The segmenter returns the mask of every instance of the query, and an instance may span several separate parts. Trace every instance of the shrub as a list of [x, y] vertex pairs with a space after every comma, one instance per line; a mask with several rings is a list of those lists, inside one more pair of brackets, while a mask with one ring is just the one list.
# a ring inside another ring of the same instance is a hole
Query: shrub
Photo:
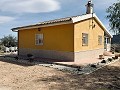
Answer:
[[111, 53], [114, 54], [114, 52]]
[[29, 58], [33, 56], [32, 54], [27, 54], [27, 58], [28, 56]]
[[92, 64], [91, 67], [96, 68], [97, 68], [96, 65]]
[[114, 57], [113, 57], [111, 58], [108, 58], [109, 63], [110, 61], [111, 63], [112, 59], [113, 58], [114, 60]]
[[19, 59], [17, 55], [15, 58], [14, 56], [15, 60], [17, 60]]
[[33, 55], [31, 54], [27, 54], [28, 59], [29, 57], [29, 62], [33, 62]]
[[101, 63], [106, 63], [106, 61], [104, 60], [102, 60]]
[[111, 58], [115, 60], [115, 57], [113, 57]]
[[115, 59], [118, 59], [118, 56], [115, 56]]

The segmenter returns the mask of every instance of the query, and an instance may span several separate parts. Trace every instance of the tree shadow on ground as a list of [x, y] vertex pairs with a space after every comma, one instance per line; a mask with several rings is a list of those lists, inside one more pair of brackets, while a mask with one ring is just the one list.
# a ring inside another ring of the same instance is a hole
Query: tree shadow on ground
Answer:
[[87, 75], [75, 75], [68, 73], [63, 74], [65, 75], [54, 75], [50, 77], [39, 79], [38, 79], [33, 82], [37, 83], [41, 83], [40, 82], [47, 84], [45, 85], [49, 87], [49, 90], [120, 90], [120, 67], [114, 66], [107, 66], [91, 74]]

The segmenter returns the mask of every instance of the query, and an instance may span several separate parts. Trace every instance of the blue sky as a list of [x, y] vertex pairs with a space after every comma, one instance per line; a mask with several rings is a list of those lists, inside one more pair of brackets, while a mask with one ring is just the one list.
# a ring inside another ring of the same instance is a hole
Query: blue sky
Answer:
[[[17, 36], [17, 34], [11, 31], [11, 28], [18, 27], [16, 26], [21, 26], [38, 23], [39, 22], [50, 20], [60, 18], [71, 16], [80, 15], [85, 14], [86, 10], [86, 8], [85, 6], [88, 0], [0, 0], [0, 38], [4, 36], [4, 35], [8, 35], [11, 34]], [[117, 0], [93, 0], [94, 6], [94, 11], [96, 14], [106, 27], [109, 31], [109, 23], [107, 19], [105, 18], [106, 14], [106, 8], [113, 4], [115, 2], [117, 2]]]

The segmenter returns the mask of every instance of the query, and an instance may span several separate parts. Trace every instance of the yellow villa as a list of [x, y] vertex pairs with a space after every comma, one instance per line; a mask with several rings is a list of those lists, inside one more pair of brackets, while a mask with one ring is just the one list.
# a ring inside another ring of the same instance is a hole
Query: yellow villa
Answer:
[[111, 38], [111, 36], [105, 27], [96, 15], [97, 14], [93, 13], [95, 14], [89, 13], [83, 15], [70, 17], [53, 20], [42, 22], [37, 24], [13, 28], [12, 31], [17, 32], [18, 32], [18, 54], [21, 55], [33, 54], [36, 57], [46, 58], [63, 60], [70, 61], [78, 61], [85, 58], [96, 58], [101, 54], [104, 52], [106, 43], [105, 42], [106, 37], [109, 42], [110, 42]]

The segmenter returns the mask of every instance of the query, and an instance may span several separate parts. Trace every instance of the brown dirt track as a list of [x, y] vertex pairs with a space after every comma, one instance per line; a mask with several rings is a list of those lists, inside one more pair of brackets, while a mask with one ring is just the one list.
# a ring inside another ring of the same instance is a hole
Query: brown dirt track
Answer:
[[0, 90], [120, 90], [120, 61], [117, 62], [113, 64], [107, 66], [89, 75], [74, 75], [70, 73], [66, 72], [59, 71], [55, 69], [46, 67], [39, 66], [35, 65], [36, 66], [31, 66], [23, 64], [13, 63], [8, 62], [0, 61]]

